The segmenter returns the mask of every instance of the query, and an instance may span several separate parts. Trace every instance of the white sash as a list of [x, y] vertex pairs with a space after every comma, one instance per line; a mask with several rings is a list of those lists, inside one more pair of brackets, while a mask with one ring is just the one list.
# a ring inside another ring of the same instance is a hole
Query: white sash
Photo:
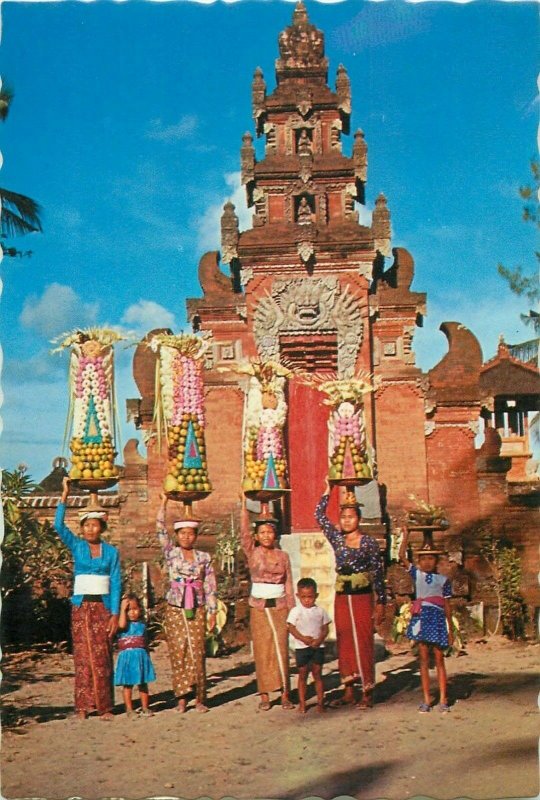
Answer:
[[285, 596], [285, 588], [284, 584], [274, 584], [253, 582], [251, 592], [252, 596], [257, 599], [277, 599]]
[[86, 574], [80, 574], [75, 576], [73, 592], [74, 595], [92, 595], [105, 595], [109, 594], [110, 588], [110, 576], [106, 575]]

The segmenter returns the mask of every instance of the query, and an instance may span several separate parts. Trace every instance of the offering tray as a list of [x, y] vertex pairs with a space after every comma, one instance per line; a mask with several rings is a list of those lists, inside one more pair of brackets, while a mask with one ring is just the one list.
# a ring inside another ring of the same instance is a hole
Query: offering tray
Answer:
[[183, 503], [189, 506], [194, 501], [201, 500], [209, 496], [211, 492], [209, 491], [203, 491], [193, 490], [191, 491], [179, 491], [165, 492], [168, 499], [174, 501]]
[[449, 526], [449, 522], [442, 522], [438, 524], [407, 523], [406, 527], [410, 531], [424, 531], [429, 532], [446, 530]]
[[98, 492], [113, 487], [118, 481], [118, 476], [109, 478], [71, 479], [70, 483], [73, 488], [89, 491], [92, 495]]
[[371, 477], [367, 478], [362, 478], [354, 477], [356, 478], [351, 478], [329, 479], [329, 484], [333, 486], [342, 486], [354, 488], [355, 486], [364, 485], [371, 482], [375, 478]]
[[268, 489], [250, 490], [244, 491], [244, 495], [249, 499], [263, 503], [267, 503], [271, 501], [280, 499], [284, 494], [290, 493], [291, 490], [287, 488], [279, 488], [275, 489]]

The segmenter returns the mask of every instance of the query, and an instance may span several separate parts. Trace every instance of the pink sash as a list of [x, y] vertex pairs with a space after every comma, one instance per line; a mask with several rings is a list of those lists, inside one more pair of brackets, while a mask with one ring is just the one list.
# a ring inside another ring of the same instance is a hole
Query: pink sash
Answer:
[[119, 638], [117, 643], [119, 651], [136, 648], [145, 648], [145, 637], [143, 636], [133, 635], [135, 636], [127, 636]]
[[174, 583], [181, 584], [184, 588], [183, 602], [182, 605], [185, 610], [192, 610], [195, 608], [196, 594], [196, 590], [202, 590], [203, 584], [201, 580], [188, 577], [184, 578], [178, 578], [174, 580]]
[[413, 601], [412, 606], [412, 614], [415, 615], [420, 614], [422, 605], [424, 603], [428, 603], [444, 608], [444, 598], [439, 596], [427, 596], [429, 597], [418, 598]]

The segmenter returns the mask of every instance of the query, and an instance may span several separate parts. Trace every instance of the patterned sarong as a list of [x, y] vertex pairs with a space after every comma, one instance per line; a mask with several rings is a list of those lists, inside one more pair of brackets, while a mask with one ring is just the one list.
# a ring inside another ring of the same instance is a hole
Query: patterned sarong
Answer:
[[172, 673], [172, 679], [173, 691], [177, 697], [183, 697], [195, 686], [196, 698], [199, 702], [205, 703], [206, 699], [205, 651], [206, 616], [206, 607], [196, 608], [194, 619], [187, 619], [185, 614], [184, 609], [168, 604], [166, 608], [164, 628], [167, 640]]
[[337, 594], [335, 598], [335, 612], [334, 617], [336, 630], [339, 668], [341, 679], [344, 683], [360, 681], [365, 692], [372, 689], [374, 685], [374, 649], [373, 598], [371, 593], [365, 594]]
[[72, 634], [75, 675], [75, 710], [89, 712], [95, 710], [100, 714], [111, 711], [114, 704], [112, 682], [113, 667], [112, 660], [112, 649], [107, 629], [110, 613], [101, 602], [84, 602], [79, 606], [72, 606]]
[[289, 688], [288, 638], [287, 627], [288, 608], [267, 608], [261, 609], [250, 607], [250, 623], [256, 672], [258, 693], [266, 693]]

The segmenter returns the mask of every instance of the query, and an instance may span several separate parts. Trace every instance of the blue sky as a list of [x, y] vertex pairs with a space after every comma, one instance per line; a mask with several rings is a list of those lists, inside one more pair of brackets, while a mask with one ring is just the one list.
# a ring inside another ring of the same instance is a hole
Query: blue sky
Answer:
[[[92, 324], [119, 325], [140, 335], [156, 324], [185, 329], [185, 297], [200, 295], [196, 270], [203, 251], [219, 248], [219, 217], [226, 198], [234, 199], [244, 229], [250, 222], [239, 184], [239, 151], [242, 133], [252, 129], [250, 84], [255, 66], [262, 66], [269, 89], [273, 88], [278, 33], [291, 21], [293, 3], [278, 0], [201, 3], [2, 2], [2, 74], [16, 94], [9, 116], [2, 128], [2, 185], [35, 198], [43, 207], [44, 233], [8, 242], [34, 254], [30, 259], [3, 259], [0, 335], [4, 352], [1, 467], [27, 463], [36, 479], [44, 478], [61, 447], [67, 405], [66, 358], [49, 355], [50, 338], [72, 328]], [[428, 316], [415, 338], [417, 362], [429, 370], [446, 353], [446, 340], [437, 328], [444, 319], [462, 321], [478, 336], [486, 359], [494, 354], [499, 332], [511, 343], [532, 337], [518, 319], [524, 303], [510, 294], [496, 270], [498, 262], [533, 269], [534, 231], [522, 223], [518, 186], [528, 181], [528, 163], [536, 151], [538, 14], [535, 3], [495, 2], [484, 3], [318, 2], [307, 2], [310, 19], [325, 32], [331, 86], [339, 63], [348, 67], [353, 93], [352, 130], [363, 128], [369, 150], [366, 215], [380, 190], [386, 194], [392, 215], [393, 244], [409, 248], [417, 263], [413, 290], [428, 292]], [[131, 351], [118, 351], [118, 393], [122, 417], [126, 398], [138, 395], [131, 377]], [[352, 137], [344, 137], [344, 151], [350, 153]], [[135, 432], [123, 425], [123, 442]]]

